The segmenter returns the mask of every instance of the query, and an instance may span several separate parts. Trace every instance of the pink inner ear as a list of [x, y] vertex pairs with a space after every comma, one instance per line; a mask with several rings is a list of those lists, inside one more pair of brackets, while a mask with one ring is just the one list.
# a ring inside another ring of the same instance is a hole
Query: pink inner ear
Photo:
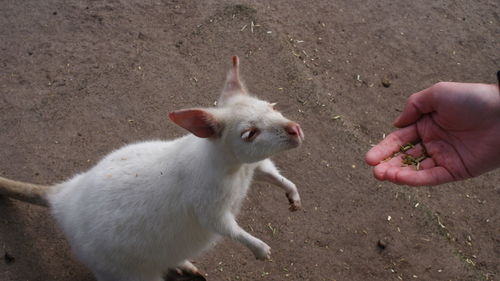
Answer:
[[202, 138], [208, 138], [213, 137], [217, 135], [217, 123], [213, 115], [203, 110], [199, 109], [186, 109], [184, 110], [180, 110], [169, 113], [169, 117], [173, 122], [189, 131], [195, 135]]
[[237, 69], [239, 65], [239, 60], [238, 56], [234, 56], [232, 57], [233, 63], [233, 68]]
[[221, 98], [222, 100], [228, 97], [237, 93], [246, 93], [246, 91], [243, 85], [240, 80], [239, 75], [239, 59], [237, 56], [233, 56], [232, 61], [233, 65], [228, 74], [224, 88]]

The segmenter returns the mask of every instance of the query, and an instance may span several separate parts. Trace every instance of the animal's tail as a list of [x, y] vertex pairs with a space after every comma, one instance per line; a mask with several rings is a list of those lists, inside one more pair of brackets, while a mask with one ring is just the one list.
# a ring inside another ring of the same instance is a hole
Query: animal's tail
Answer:
[[39, 205], [44, 206], [49, 206], [46, 196], [53, 188], [53, 186], [47, 186], [21, 182], [8, 179], [0, 177], [0, 195], [5, 195], [9, 197], [30, 203]]

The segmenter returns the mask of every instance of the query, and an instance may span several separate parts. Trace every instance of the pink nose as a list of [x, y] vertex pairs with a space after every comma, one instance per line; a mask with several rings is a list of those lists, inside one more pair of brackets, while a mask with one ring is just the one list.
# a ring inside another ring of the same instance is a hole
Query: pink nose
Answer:
[[290, 122], [285, 126], [285, 130], [288, 134], [293, 136], [302, 137], [302, 132], [299, 124], [293, 122]]

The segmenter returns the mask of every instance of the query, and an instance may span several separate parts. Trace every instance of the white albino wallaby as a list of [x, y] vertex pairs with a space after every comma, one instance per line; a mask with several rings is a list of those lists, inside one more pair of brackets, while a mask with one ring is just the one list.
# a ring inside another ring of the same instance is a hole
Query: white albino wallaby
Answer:
[[197, 268], [188, 261], [210, 246], [218, 236], [228, 237], [240, 242], [251, 250], [257, 259], [264, 260], [270, 258], [270, 246], [248, 233], [238, 225], [235, 219], [253, 177], [282, 187], [285, 191], [292, 211], [300, 208], [300, 198], [295, 185], [279, 173], [269, 156], [299, 146], [305, 137], [299, 125], [285, 118], [269, 103], [250, 96], [239, 78], [239, 59], [235, 56], [217, 107], [179, 110], [168, 114], [171, 120], [192, 133], [170, 141], [150, 141], [128, 145], [108, 155], [87, 172], [77, 175], [65, 182], [51, 186], [34, 185], [0, 178], [0, 193], [26, 201], [50, 206], [54, 216], [66, 235], [76, 256], [91, 269], [99, 281], [160, 281], [167, 268], [176, 268], [188, 273], [199, 274]]

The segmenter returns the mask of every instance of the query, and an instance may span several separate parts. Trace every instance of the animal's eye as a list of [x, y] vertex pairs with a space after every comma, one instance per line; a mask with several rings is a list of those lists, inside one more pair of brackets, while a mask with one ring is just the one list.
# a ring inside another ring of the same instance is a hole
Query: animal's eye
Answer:
[[277, 103], [271, 103], [270, 105], [273, 110], [276, 110], [276, 107]]
[[250, 128], [246, 130], [244, 130], [241, 134], [241, 138], [245, 141], [250, 142], [254, 140], [260, 133], [260, 130], [257, 128]]

